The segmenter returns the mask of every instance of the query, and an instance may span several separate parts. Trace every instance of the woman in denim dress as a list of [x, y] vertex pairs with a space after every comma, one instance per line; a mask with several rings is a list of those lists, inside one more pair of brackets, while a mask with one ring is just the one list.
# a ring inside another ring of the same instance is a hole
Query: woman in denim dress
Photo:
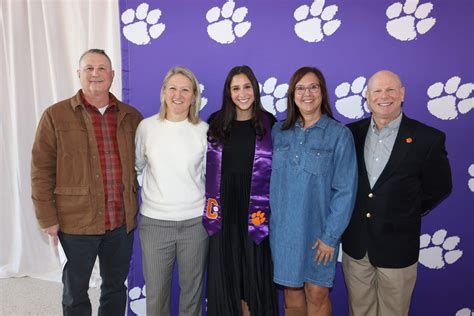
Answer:
[[287, 119], [283, 122], [276, 123], [272, 129], [273, 151], [272, 171], [270, 189], [270, 204], [272, 211], [270, 226], [270, 240], [274, 266], [274, 282], [284, 287], [285, 307], [286, 315], [331, 315], [331, 305], [328, 294], [333, 285], [340, 238], [350, 219], [355, 198], [357, 178], [356, 155], [352, 136], [348, 128], [333, 119], [324, 75], [316, 68], [304, 67], [297, 70], [291, 78], [288, 92]]

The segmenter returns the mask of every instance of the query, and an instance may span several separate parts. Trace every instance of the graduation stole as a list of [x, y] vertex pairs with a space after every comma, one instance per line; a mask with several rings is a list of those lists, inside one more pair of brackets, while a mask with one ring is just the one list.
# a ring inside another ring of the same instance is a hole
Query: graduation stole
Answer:
[[[272, 153], [271, 128], [270, 120], [266, 115], [262, 115], [262, 122], [267, 133], [260, 140], [257, 135], [253, 164], [249, 202], [248, 219], [248, 233], [250, 238], [258, 245], [268, 235], [269, 217], [270, 213], [269, 198], [269, 191], [271, 171]], [[221, 172], [222, 160], [222, 145], [215, 145], [209, 140], [207, 150], [206, 177], [206, 200], [203, 217], [203, 224], [210, 237], [221, 229], [222, 223], [222, 212], [220, 198]]]

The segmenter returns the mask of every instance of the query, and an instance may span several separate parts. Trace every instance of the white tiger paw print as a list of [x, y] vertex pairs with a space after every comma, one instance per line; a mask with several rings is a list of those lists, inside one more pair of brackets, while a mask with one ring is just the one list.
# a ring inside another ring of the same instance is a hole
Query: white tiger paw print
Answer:
[[335, 105], [336, 109], [339, 113], [345, 117], [352, 119], [357, 119], [363, 117], [366, 113], [370, 113], [365, 99], [365, 93], [367, 88], [366, 83], [366, 78], [362, 76], [358, 76], [351, 84], [348, 82], [344, 82], [338, 85], [335, 90], [335, 94], [337, 98]]
[[151, 38], [156, 39], [163, 33], [166, 27], [164, 23], [158, 23], [162, 13], [160, 9], [155, 9], [148, 12], [149, 6], [147, 3], [141, 3], [135, 10], [129, 9], [123, 12], [121, 16], [121, 20], [124, 25], [123, 29], [123, 33], [126, 39], [137, 45], [141, 45], [150, 44]]
[[199, 84], [199, 86], [201, 94], [201, 103], [199, 111], [200, 110], [201, 110], [207, 105], [208, 101], [208, 99], [206, 97], [202, 96], [202, 94], [205, 88], [203, 84]]
[[137, 287], [135, 287], [129, 290], [128, 294], [129, 298], [129, 304], [130, 308], [135, 315], [140, 316], [146, 316], [146, 285], [144, 285], [143, 288]]
[[471, 192], [474, 192], [474, 164], [471, 164], [469, 168], [468, 167], [468, 172], [471, 178], [470, 178], [468, 182], [468, 186]]
[[455, 316], [474, 316], [474, 310], [470, 310], [472, 309], [465, 307], [467, 308], [464, 308], [456, 312]]
[[[433, 8], [433, 4], [430, 2], [424, 3], [418, 6], [419, 0], [406, 0], [404, 5], [399, 2], [394, 3], [387, 8], [386, 15], [389, 19], [386, 25], [387, 32], [393, 37], [401, 41], [408, 41], [416, 39], [417, 35], [426, 33], [436, 24], [436, 19], [428, 16]], [[405, 15], [401, 17], [402, 11]]]
[[439, 269], [444, 267], [446, 263], [451, 264], [455, 263], [463, 254], [462, 250], [455, 249], [460, 242], [460, 238], [457, 236], [452, 236], [446, 239], [447, 233], [445, 229], [440, 229], [431, 236], [428, 234], [423, 234], [420, 238], [420, 249], [419, 262], [426, 267], [432, 269]]
[[[230, 0], [223, 5], [221, 9], [217, 6], [210, 9], [206, 14], [206, 20], [210, 23], [207, 28], [207, 32], [210, 38], [221, 44], [229, 44], [234, 42], [236, 37], [243, 37], [248, 32], [251, 27], [251, 22], [245, 21], [244, 20], [248, 12], [246, 7], [237, 8], [234, 12], [235, 2]], [[221, 16], [222, 20], [218, 21]]]
[[[444, 85], [442, 82], [437, 82], [433, 84], [428, 88], [427, 93], [431, 100], [429, 100], [427, 106], [430, 113], [436, 117], [443, 120], [451, 120], [456, 118], [459, 113], [464, 114], [468, 113], [474, 106], [474, 96], [469, 98], [474, 90], [474, 83], [467, 83], [460, 85], [461, 81], [461, 77], [455, 76], [448, 80]], [[441, 96], [443, 92], [448, 95]], [[458, 103], [456, 99], [461, 99]]]
[[270, 77], [264, 82], [263, 86], [259, 84], [261, 95], [261, 102], [264, 109], [269, 112], [275, 115], [279, 113], [285, 112], [287, 107], [287, 99], [286, 97], [288, 89], [288, 84], [284, 83], [277, 85], [277, 79], [274, 77]]
[[315, 0], [310, 7], [307, 5], [300, 5], [294, 12], [294, 17], [297, 22], [294, 28], [295, 32], [299, 38], [311, 43], [323, 40], [324, 36], [330, 36], [340, 27], [341, 21], [337, 19], [333, 19], [338, 10], [338, 5], [332, 5], [324, 8], [325, 0]]

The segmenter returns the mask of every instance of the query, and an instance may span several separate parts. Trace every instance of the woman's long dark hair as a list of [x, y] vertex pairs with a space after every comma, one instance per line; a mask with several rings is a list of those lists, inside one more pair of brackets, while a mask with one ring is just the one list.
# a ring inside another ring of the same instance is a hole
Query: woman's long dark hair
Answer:
[[307, 67], [309, 66], [298, 69], [291, 77], [287, 97], [287, 117], [282, 126], [282, 130], [286, 130], [292, 128], [295, 124], [298, 119], [303, 119], [303, 118], [294, 100], [295, 96], [295, 89], [296, 85], [305, 75], [309, 73], [313, 73], [318, 79], [320, 87], [320, 91], [322, 99], [321, 108], [322, 114], [325, 114], [331, 118], [334, 119], [329, 101], [326, 81], [321, 71], [314, 67]]
[[208, 136], [209, 140], [218, 144], [223, 144], [228, 140], [231, 130], [232, 123], [236, 118], [236, 106], [232, 100], [230, 87], [232, 79], [237, 75], [243, 74], [249, 79], [252, 85], [255, 100], [252, 105], [252, 124], [258, 137], [263, 137], [267, 131], [264, 129], [262, 122], [262, 115], [265, 115], [262, 106], [260, 98], [259, 85], [257, 80], [253, 72], [250, 67], [244, 65], [242, 66], [237, 66], [231, 69], [225, 80], [222, 105], [220, 110], [211, 115], [208, 121], [209, 125]]

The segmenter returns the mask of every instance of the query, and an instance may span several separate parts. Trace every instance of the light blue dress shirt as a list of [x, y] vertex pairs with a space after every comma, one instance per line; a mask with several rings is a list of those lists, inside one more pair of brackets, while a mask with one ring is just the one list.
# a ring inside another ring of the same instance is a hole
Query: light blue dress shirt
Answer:
[[379, 130], [376, 126], [373, 116], [367, 134], [364, 147], [364, 159], [371, 189], [373, 187], [386, 165], [389, 159], [398, 133], [402, 117], [401, 112], [398, 117]]

